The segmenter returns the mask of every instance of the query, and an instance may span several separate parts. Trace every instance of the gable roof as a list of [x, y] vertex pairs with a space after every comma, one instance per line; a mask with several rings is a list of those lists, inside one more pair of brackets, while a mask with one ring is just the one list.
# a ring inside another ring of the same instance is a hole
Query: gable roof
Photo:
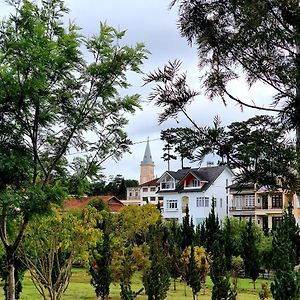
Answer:
[[83, 209], [93, 200], [97, 199], [101, 199], [107, 204], [111, 211], [112, 212], [118, 212], [124, 205], [117, 197], [113, 196], [84, 196], [86, 197], [76, 198], [70, 198], [64, 201], [64, 206], [63, 204], [64, 210], [74, 209], [73, 208]]
[[158, 184], [158, 178], [155, 178], [155, 179], [145, 182], [139, 185], [140, 187], [147, 186], [157, 186]]
[[[222, 166], [201, 167], [197, 169], [191, 169], [181, 180], [179, 185], [177, 189], [179, 193], [185, 191], [183, 192], [189, 191], [193, 192], [206, 191], [227, 167], [226, 165], [220, 165]], [[206, 182], [201, 188], [193, 188], [189, 189], [183, 187], [182, 183], [184, 180], [188, 175], [191, 175], [197, 179], [201, 181]]]

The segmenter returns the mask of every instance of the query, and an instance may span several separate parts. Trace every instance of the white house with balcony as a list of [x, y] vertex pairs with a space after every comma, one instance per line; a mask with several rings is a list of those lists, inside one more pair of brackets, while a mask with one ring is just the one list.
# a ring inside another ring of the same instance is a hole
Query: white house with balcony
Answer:
[[213, 198], [215, 201], [215, 212], [221, 220], [228, 215], [228, 207], [229, 195], [227, 187], [232, 183], [234, 174], [232, 172], [227, 166], [223, 165], [224, 166], [215, 166], [195, 168], [186, 168], [175, 171], [167, 171], [158, 179], [159, 187], [158, 194], [163, 197], [164, 206], [163, 213], [163, 217], [166, 219], [177, 219], [180, 223], [185, 214], [186, 205], [188, 205], [191, 218], [192, 218], [195, 225], [201, 224], [203, 222], [210, 212]]

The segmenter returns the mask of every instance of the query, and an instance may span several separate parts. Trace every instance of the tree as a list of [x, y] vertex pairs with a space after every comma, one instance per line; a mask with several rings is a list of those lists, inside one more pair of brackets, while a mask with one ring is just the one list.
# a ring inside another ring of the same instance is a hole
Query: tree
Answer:
[[[90, 218], [88, 223], [86, 219], [79, 218], [71, 214], [66, 214], [60, 215], [58, 211], [54, 211], [51, 215], [36, 218], [32, 220], [25, 235], [23, 256], [24, 263], [29, 270], [33, 283], [39, 293], [43, 299], [57, 300], [61, 299], [69, 284], [71, 273], [72, 264], [76, 261], [86, 262], [88, 257], [88, 248], [93, 245], [100, 236], [93, 227], [95, 220], [92, 222]], [[96, 212], [91, 211], [88, 213], [96, 215]]]
[[125, 251], [121, 266], [121, 267], [120, 290], [121, 288], [120, 295], [122, 300], [134, 300], [143, 290], [143, 288], [142, 288], [136, 292], [132, 291], [131, 288], [131, 279], [134, 272], [135, 271], [133, 266], [134, 264], [134, 260], [132, 256], [132, 249], [130, 246], [127, 250], [126, 248]]
[[182, 243], [181, 248], [183, 251], [186, 247], [191, 246], [194, 240], [194, 234], [195, 236], [194, 230], [194, 226], [191, 218], [190, 217], [189, 210], [188, 206], [186, 206], [185, 211], [185, 216], [183, 217], [182, 224], [182, 231], [181, 229], [182, 237]]
[[182, 260], [183, 269], [182, 276], [186, 282], [188, 286], [190, 286], [192, 290], [193, 296], [193, 300], [198, 299], [198, 294], [202, 287], [205, 282], [206, 277], [208, 273], [208, 267], [209, 269], [208, 263], [207, 256], [203, 247], [196, 246], [195, 248], [193, 245], [183, 250], [181, 261]]
[[90, 283], [94, 286], [97, 297], [102, 300], [109, 296], [110, 286], [112, 279], [112, 274], [110, 265], [112, 260], [112, 255], [111, 218], [109, 213], [104, 217], [103, 221], [98, 228], [103, 232], [103, 238], [97, 242], [95, 246], [90, 248], [90, 259], [89, 264], [90, 266], [89, 271], [92, 277]]
[[155, 224], [161, 217], [160, 213], [156, 207], [156, 206], [149, 204], [141, 206], [129, 206], [125, 207], [120, 211], [116, 217], [116, 228], [117, 235], [121, 237], [125, 244], [136, 244], [140, 245], [147, 241], [148, 234], [150, 226]]
[[208, 253], [211, 253], [212, 251], [213, 244], [215, 240], [220, 238], [220, 227], [219, 223], [218, 216], [215, 215], [215, 200], [216, 199], [212, 198], [211, 210], [208, 216], [205, 221], [205, 245], [204, 243], [205, 248]]
[[127, 191], [125, 182], [124, 178], [123, 178], [118, 188], [118, 190], [116, 196], [120, 198], [121, 199], [126, 199], [126, 197]]
[[168, 263], [166, 251], [166, 241], [164, 237], [164, 232], [165, 230], [162, 223], [158, 221], [156, 225], [151, 225], [150, 230], [149, 236], [150, 240], [148, 244], [150, 248], [149, 251], [150, 266], [146, 270], [143, 275], [143, 282], [145, 289], [145, 291], [148, 296], [148, 300], [162, 300], [166, 298], [167, 294], [170, 284], [170, 275], [168, 269]]
[[242, 257], [244, 261], [245, 270], [246, 276], [248, 276], [253, 280], [254, 290], [255, 288], [255, 282], [259, 275], [260, 265], [261, 265], [259, 253], [258, 248], [259, 239], [258, 238], [255, 231], [254, 224], [252, 223], [252, 219], [250, 218], [248, 222], [247, 229], [246, 227], [242, 235], [242, 240], [243, 250]]
[[210, 270], [210, 276], [213, 283], [212, 296], [212, 300], [218, 300], [229, 299], [231, 291], [230, 289], [230, 285], [228, 272], [226, 269], [224, 250], [223, 246], [217, 238], [213, 243], [212, 250], [212, 260]]
[[[60, 174], [67, 173], [71, 165], [65, 155], [77, 152], [89, 153], [81, 159], [80, 163], [74, 162], [79, 178], [95, 177], [102, 162], [111, 157], [118, 159], [130, 143], [123, 129], [127, 121], [123, 113], [127, 112], [132, 113], [138, 105], [139, 95], [121, 97], [117, 91], [129, 87], [126, 77], [126, 71], [140, 72], [139, 66], [147, 54], [142, 43], [132, 47], [121, 44], [125, 32], [116, 30], [104, 24], [100, 24], [100, 34], [88, 40], [79, 34], [77, 26], [71, 22], [66, 29], [63, 24], [63, 17], [68, 11], [62, 0], [43, 1], [41, 5], [26, 0], [16, 1], [9, 1], [14, 12], [0, 24], [0, 119], [0, 178], [1, 224], [0, 237], [6, 252], [8, 276], [8, 299], [15, 299], [15, 288], [14, 270], [16, 253], [19, 248], [28, 225], [32, 217], [49, 211], [51, 202], [59, 202], [66, 196], [66, 192], [62, 186]], [[15, 222], [17, 232], [16, 236], [10, 236], [5, 229]], [[88, 140], [88, 133], [93, 132], [93, 142]], [[84, 58], [83, 53], [88, 53], [90, 63]]]
[[295, 246], [294, 242], [297, 230], [294, 219], [291, 202], [288, 209], [284, 211], [282, 219], [277, 228], [273, 236], [272, 247], [273, 245], [273, 269], [275, 274], [274, 278], [274, 282], [271, 283], [271, 290], [274, 300], [285, 299], [290, 300], [294, 299], [298, 299], [300, 295], [299, 281], [300, 273], [294, 271], [294, 267], [296, 262], [295, 257]]
[[169, 268], [170, 276], [173, 280], [173, 286], [174, 292], [176, 289], [176, 279], [180, 277], [181, 273], [181, 260], [180, 260], [182, 252], [181, 248], [182, 244], [182, 231], [181, 224], [179, 224], [176, 220], [172, 219], [168, 224], [167, 222], [168, 228], [167, 226], [168, 232], [168, 239], [167, 241], [168, 245], [167, 249], [168, 249]]
[[[211, 99], [220, 96], [226, 104], [228, 98], [236, 101], [239, 105], [269, 111], [276, 111], [280, 113], [288, 128], [296, 128], [298, 161], [300, 161], [300, 50], [300, 12], [298, 0], [278, 1], [221, 1], [215, 2], [207, 1], [173, 0], [171, 6], [179, 2], [179, 22], [181, 34], [187, 39], [190, 44], [196, 43], [198, 51], [199, 65], [206, 68], [203, 84], [207, 94]], [[273, 105], [281, 105], [282, 109], [260, 107], [247, 101], [232, 93], [228, 87], [229, 82], [245, 75], [245, 77], [250, 87], [258, 81], [273, 88], [275, 92]]]

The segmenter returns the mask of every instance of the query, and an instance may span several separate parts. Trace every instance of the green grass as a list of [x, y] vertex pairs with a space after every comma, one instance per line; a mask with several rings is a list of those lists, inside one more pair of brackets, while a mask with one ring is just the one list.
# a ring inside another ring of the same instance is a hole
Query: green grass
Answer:
[[[94, 289], [90, 284], [90, 277], [84, 269], [73, 269], [73, 272], [70, 284], [62, 299], [65, 300], [86, 300], [97, 299], [94, 293]], [[258, 294], [261, 287], [261, 283], [267, 280], [258, 279], [256, 283], [256, 290], [253, 289], [253, 285], [251, 279], [239, 279], [238, 286], [238, 300], [258, 300], [259, 298]], [[172, 282], [169, 290], [167, 299], [170, 300], [192, 299], [192, 294], [190, 288], [179, 282], [176, 283], [176, 291], [173, 290], [173, 282]], [[36, 290], [31, 281], [28, 273], [27, 273], [24, 280], [23, 289], [21, 300], [35, 300], [42, 299]], [[205, 295], [203, 294], [203, 290], [200, 291], [199, 300], [211, 300], [211, 292], [212, 284], [209, 277], [206, 284]], [[119, 285], [112, 284], [111, 287], [110, 300], [120, 300], [119, 291]], [[137, 290], [142, 287], [141, 278], [139, 274], [136, 274], [132, 281], [132, 289]], [[137, 300], [147, 300], [147, 296], [143, 294], [137, 297]], [[3, 291], [0, 296], [0, 300], [4, 299]]]

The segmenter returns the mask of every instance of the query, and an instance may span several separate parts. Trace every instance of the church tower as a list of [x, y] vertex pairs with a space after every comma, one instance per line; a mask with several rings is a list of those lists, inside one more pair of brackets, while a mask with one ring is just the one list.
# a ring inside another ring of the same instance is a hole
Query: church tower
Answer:
[[146, 147], [143, 160], [140, 165], [140, 184], [142, 184], [144, 183], [152, 180], [155, 179], [154, 174], [154, 163], [152, 159], [149, 142], [149, 138], [148, 138]]

